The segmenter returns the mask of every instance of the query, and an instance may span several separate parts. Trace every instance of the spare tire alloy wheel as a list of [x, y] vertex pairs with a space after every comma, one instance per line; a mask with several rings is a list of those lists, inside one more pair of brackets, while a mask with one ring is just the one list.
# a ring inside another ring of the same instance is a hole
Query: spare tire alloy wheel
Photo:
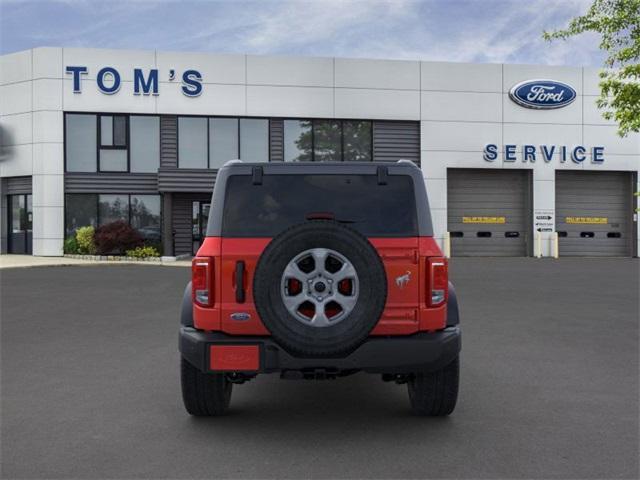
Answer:
[[279, 345], [293, 355], [307, 357], [332, 357], [348, 354], [364, 342], [381, 317], [386, 302], [387, 288], [386, 274], [382, 261], [373, 245], [358, 232], [344, 225], [331, 221], [314, 220], [289, 228], [274, 238], [264, 250], [256, 267], [253, 283], [253, 297], [259, 317]]
[[294, 318], [306, 325], [321, 328], [336, 324], [344, 320], [352, 311], [358, 301], [358, 276], [356, 270], [346, 257], [334, 250], [323, 248], [315, 248], [303, 252], [292, 259], [286, 267], [282, 276], [281, 294], [284, 305]]

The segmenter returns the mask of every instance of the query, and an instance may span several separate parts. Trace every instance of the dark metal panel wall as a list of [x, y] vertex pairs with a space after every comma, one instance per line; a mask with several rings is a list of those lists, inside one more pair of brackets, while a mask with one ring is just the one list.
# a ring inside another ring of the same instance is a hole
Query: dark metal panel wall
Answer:
[[633, 256], [633, 229], [632, 203], [634, 198], [632, 194], [632, 176], [630, 172], [557, 171], [555, 187], [556, 195], [556, 230], [559, 235], [559, 256]]
[[32, 176], [23, 176], [21, 177], [5, 177], [6, 185], [6, 190], [4, 193], [8, 195], [19, 194], [32, 194]]
[[529, 250], [530, 241], [531, 217], [529, 197], [531, 178], [530, 172], [523, 170], [460, 169], [447, 169], [447, 192], [448, 230], [451, 235], [451, 256], [526, 256]]
[[160, 163], [161, 167], [177, 167], [177, 143], [178, 139], [177, 126], [177, 116], [164, 115], [160, 117]]
[[284, 161], [284, 120], [280, 119], [270, 119], [270, 134], [269, 138], [270, 142], [270, 161]]
[[217, 170], [209, 169], [164, 168], [161, 168], [158, 172], [157, 178], [159, 191], [164, 192], [202, 192], [211, 194], [217, 173]]
[[138, 173], [65, 173], [65, 193], [158, 193], [157, 175], [152, 173], [148, 174]]
[[419, 122], [379, 121], [373, 123], [373, 157], [374, 161], [382, 161], [395, 162], [400, 159], [405, 159], [410, 160], [420, 166], [420, 127]]

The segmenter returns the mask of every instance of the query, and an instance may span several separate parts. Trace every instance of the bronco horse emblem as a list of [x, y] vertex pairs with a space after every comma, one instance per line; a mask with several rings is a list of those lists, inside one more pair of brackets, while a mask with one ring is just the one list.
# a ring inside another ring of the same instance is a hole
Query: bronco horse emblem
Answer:
[[397, 277], [396, 276], [395, 282], [397, 286], [401, 289], [405, 287], [408, 283], [409, 282], [411, 277], [411, 273], [410, 271], [406, 271], [406, 273]]

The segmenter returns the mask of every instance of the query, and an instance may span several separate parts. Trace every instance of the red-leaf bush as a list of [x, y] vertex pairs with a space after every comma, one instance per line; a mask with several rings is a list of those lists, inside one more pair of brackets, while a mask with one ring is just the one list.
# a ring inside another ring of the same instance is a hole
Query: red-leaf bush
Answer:
[[143, 239], [141, 235], [125, 221], [119, 220], [101, 226], [96, 230], [94, 240], [98, 254], [104, 255], [113, 254], [122, 254], [126, 251], [143, 245]]

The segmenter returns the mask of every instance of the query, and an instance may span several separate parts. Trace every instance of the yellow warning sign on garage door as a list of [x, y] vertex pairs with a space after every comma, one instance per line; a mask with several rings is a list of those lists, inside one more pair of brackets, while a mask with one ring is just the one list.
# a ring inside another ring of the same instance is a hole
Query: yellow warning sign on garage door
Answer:
[[506, 224], [506, 217], [502, 216], [462, 216], [462, 222], [468, 224]]
[[566, 217], [565, 222], [568, 224], [608, 224], [608, 217]]

